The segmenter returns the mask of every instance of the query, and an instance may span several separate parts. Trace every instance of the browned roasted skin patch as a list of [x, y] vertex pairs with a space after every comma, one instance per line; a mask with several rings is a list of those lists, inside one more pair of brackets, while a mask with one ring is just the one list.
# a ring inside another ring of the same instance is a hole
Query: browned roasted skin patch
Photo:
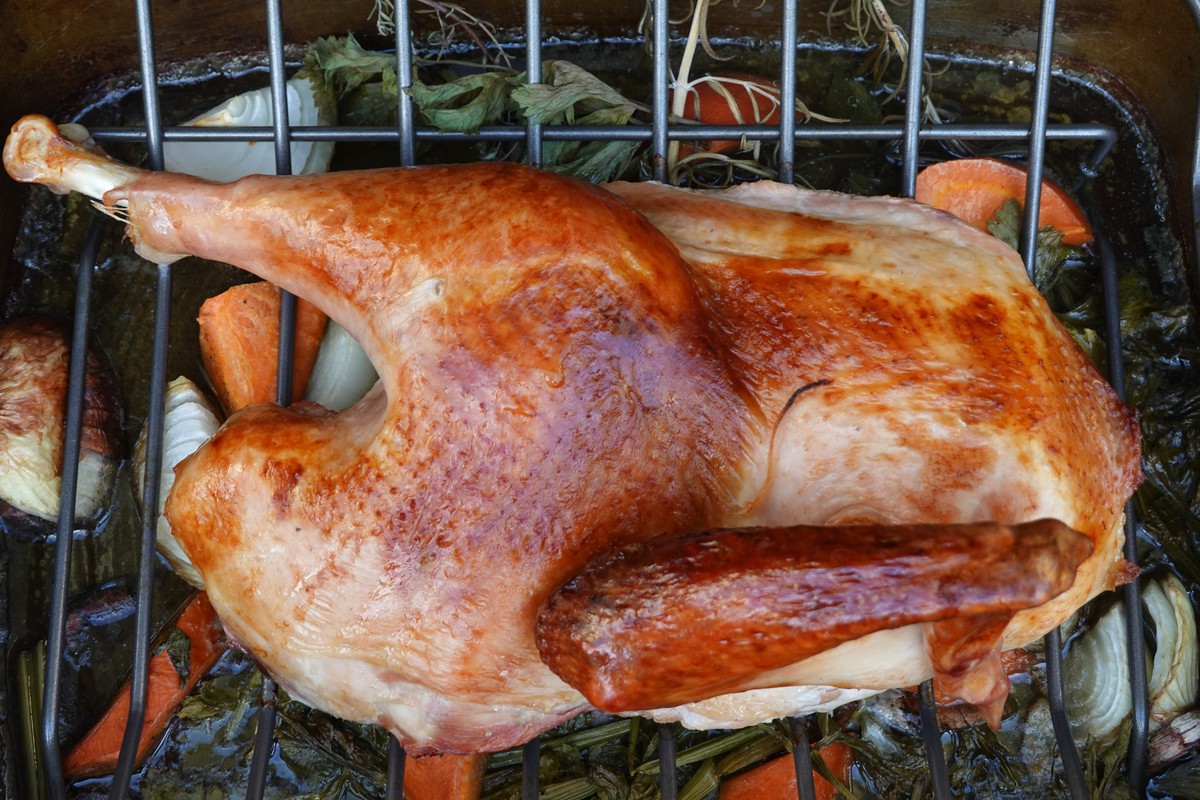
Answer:
[[[601, 709], [622, 712], [692, 702], [753, 684], [754, 677], [879, 630], [955, 617], [972, 618], [1037, 606], [1069, 587], [1078, 566], [1092, 550], [1087, 538], [1048, 519], [1011, 527], [984, 524], [953, 526], [834, 526], [722, 531], [650, 542], [626, 548], [593, 565], [551, 597], [538, 616], [538, 648], [547, 664]], [[958, 646], [977, 626], [974, 620], [934, 645]], [[960, 648], [943, 661], [962, 665], [966, 648]], [[985, 625], [994, 643], [1004, 628]]]

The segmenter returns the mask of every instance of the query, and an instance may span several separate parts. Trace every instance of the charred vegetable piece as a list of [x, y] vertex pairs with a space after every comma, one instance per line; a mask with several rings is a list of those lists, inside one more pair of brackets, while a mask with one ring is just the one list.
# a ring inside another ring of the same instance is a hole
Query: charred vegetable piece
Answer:
[[[62, 458], [70, 350], [70, 333], [65, 325], [44, 316], [24, 316], [0, 324], [0, 499], [24, 512], [48, 520], [55, 520], [59, 514]], [[81, 448], [74, 520], [82, 523], [93, 519], [108, 505], [121, 452], [122, 407], [112, 370], [94, 349], [87, 356]]]

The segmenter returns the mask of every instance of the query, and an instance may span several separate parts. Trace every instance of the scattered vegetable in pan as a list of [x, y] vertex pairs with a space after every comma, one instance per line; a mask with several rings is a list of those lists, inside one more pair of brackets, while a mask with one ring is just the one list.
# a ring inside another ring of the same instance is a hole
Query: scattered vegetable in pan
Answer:
[[1154, 625], [1154, 654], [1150, 672], [1151, 677], [1148, 689], [1151, 729], [1157, 728], [1196, 704], [1198, 685], [1197, 663], [1200, 653], [1198, 646], [1195, 613], [1192, 602], [1180, 580], [1171, 573], [1161, 579], [1147, 584], [1143, 593], [1143, 602]]
[[[275, 402], [281, 291], [265, 281], [236, 286], [204, 302], [198, 318], [201, 350], [207, 374], [220, 403], [227, 414], [252, 403]], [[303, 396], [326, 324], [326, 316], [309, 303], [297, 300], [292, 390], [295, 396]]]
[[[719, 800], [789, 800], [797, 796], [797, 779], [793, 756], [785, 754], [746, 771], [725, 779], [721, 783]], [[842, 744], [830, 744], [819, 751], [818, 756], [827, 771], [844, 785], [848, 782], [852, 756], [850, 749]], [[837, 795], [836, 787], [819, 774], [814, 774], [815, 800], [833, 800]]]
[[[917, 176], [915, 199], [947, 211], [980, 229], [987, 230], [988, 223], [1007, 200], [1014, 200], [1024, 204], [1027, 179], [1025, 171], [1014, 165], [994, 159], [978, 158], [943, 161], [925, 168]], [[1093, 240], [1092, 230], [1083, 212], [1064, 190], [1048, 180], [1043, 180], [1038, 227], [1051, 226], [1063, 234], [1063, 244], [1078, 246]]]
[[314, 363], [305, 394], [305, 399], [319, 404], [331, 410], [338, 411], [345, 409], [361, 398], [378, 381], [378, 375], [365, 353], [348, 332], [333, 320], [329, 320]]
[[[708, 125], [732, 125], [779, 124], [780, 94], [777, 82], [760, 76], [738, 73], [723, 75], [709, 75], [695, 81], [686, 87], [675, 91], [684, 93], [682, 117]], [[738, 139], [724, 139], [697, 143], [697, 148], [714, 153], [730, 153], [753, 146], [757, 143], [742, 144]], [[693, 148], [681, 148], [681, 155], [687, 155]]]
[[[173, 535], [169, 524], [163, 514], [163, 506], [175, 479], [174, 467], [209, 439], [220, 426], [217, 409], [196, 384], [186, 377], [179, 377], [168, 385], [164, 400], [162, 468], [160, 473], [156, 530], [157, 547], [180, 577], [198, 588], [204, 588], [203, 579]], [[134, 460], [139, 500], [144, 495], [146, 433], [144, 429], [135, 450]]]
[[[172, 648], [171, 640], [150, 659], [146, 711], [137, 752], [137, 764], [141, 763], [157, 742], [179, 705], [225, 650], [223, 629], [205, 595], [197, 594], [185, 609], [176, 623], [173, 635], [183, 637], [179, 648]], [[119, 756], [131, 702], [131, 689], [127, 683], [103, 718], [64, 758], [63, 771], [71, 779], [111, 773]]]
[[[59, 515], [62, 457], [70, 352], [70, 333], [68, 327], [48, 317], [30, 315], [0, 323], [0, 500], [26, 513], [53, 522]], [[122, 449], [120, 434], [122, 410], [114, 376], [108, 365], [94, 349], [87, 354], [81, 446], [74, 516], [76, 521], [92, 521], [111, 501], [113, 483]]]
[[[164, 143], [165, 169], [223, 182], [251, 174], [276, 174], [275, 150], [269, 143], [226, 141], [169, 141]], [[269, 127], [274, 123], [270, 88], [264, 88], [237, 95], [184, 124], [199, 127]], [[297, 127], [334, 124], [336, 117], [336, 104], [332, 94], [322, 85], [306, 77], [297, 77], [286, 83], [289, 126]], [[328, 171], [334, 148], [333, 142], [292, 141], [290, 148], [292, 168], [297, 175]]]
[[480, 796], [487, 756], [475, 754], [471, 755], [443, 754], [405, 760], [404, 792], [408, 800], [476, 800]]
[[[1077, 739], [1105, 741], [1118, 734], [1120, 726], [1127, 721], [1132, 702], [1129, 678], [1129, 650], [1125, 635], [1126, 612], [1123, 603], [1112, 606], [1070, 649], [1064, 668], [1070, 714]], [[1177, 577], [1170, 574], [1145, 584], [1142, 603], [1153, 626], [1153, 641], [1148, 642], [1148, 652], [1154, 652], [1152, 663], [1148, 664], [1151, 727], [1156, 728], [1195, 704], [1197, 697], [1197, 648], [1195, 613], [1190, 599]]]

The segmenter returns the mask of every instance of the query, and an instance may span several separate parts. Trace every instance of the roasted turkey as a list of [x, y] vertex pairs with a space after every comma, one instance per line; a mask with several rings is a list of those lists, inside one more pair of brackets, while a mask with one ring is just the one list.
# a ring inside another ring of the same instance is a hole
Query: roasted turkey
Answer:
[[297, 177], [250, 177], [227, 185], [131, 168], [71, 144], [45, 118], [27, 117], [14, 128], [3, 157], [13, 178], [87, 192], [127, 226], [138, 252], [161, 263], [192, 255], [236, 265], [309, 300], [352, 333], [375, 363], [381, 381], [364, 400], [337, 415], [312, 405], [249, 407], [178, 468], [166, 513], [228, 631], [296, 697], [343, 717], [385, 725], [413, 752], [497, 750], [515, 745], [590, 707], [720, 728], [826, 708], [880, 690], [936, 678], [997, 722], [1008, 686], [997, 653], [1040, 637], [1083, 603], [1131, 574], [1121, 555], [1123, 505], [1140, 480], [1138, 424], [1048, 309], [1011, 248], [945, 214], [903, 199], [853, 197], [763, 182], [710, 192], [646, 183], [591, 186], [516, 164], [434, 166]]

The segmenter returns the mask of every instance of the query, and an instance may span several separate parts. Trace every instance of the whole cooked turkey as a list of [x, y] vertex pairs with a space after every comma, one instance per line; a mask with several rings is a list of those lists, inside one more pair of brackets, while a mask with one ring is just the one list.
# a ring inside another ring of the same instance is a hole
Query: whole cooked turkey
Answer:
[[385, 725], [413, 752], [498, 750], [515, 745], [591, 706], [721, 728], [824, 708], [932, 676], [997, 722], [1008, 685], [997, 654], [1040, 637], [1093, 595], [1131, 575], [1121, 556], [1122, 506], [1140, 480], [1137, 423], [1050, 312], [1009, 247], [947, 215], [902, 199], [853, 197], [763, 182], [707, 193], [644, 183], [591, 187], [529, 168], [502, 164], [374, 170], [307, 177], [251, 177], [228, 185], [135, 169], [74, 145], [41, 116], [17, 124], [3, 154], [12, 177], [89, 194], [128, 226], [138, 252], [161, 263], [192, 254], [242, 267], [314, 303], [359, 339], [382, 378], [370, 395], [338, 415], [310, 404], [253, 406], [231, 417], [215, 437], [180, 466], [165, 512], [227, 629], [296, 697], [343, 717]]

